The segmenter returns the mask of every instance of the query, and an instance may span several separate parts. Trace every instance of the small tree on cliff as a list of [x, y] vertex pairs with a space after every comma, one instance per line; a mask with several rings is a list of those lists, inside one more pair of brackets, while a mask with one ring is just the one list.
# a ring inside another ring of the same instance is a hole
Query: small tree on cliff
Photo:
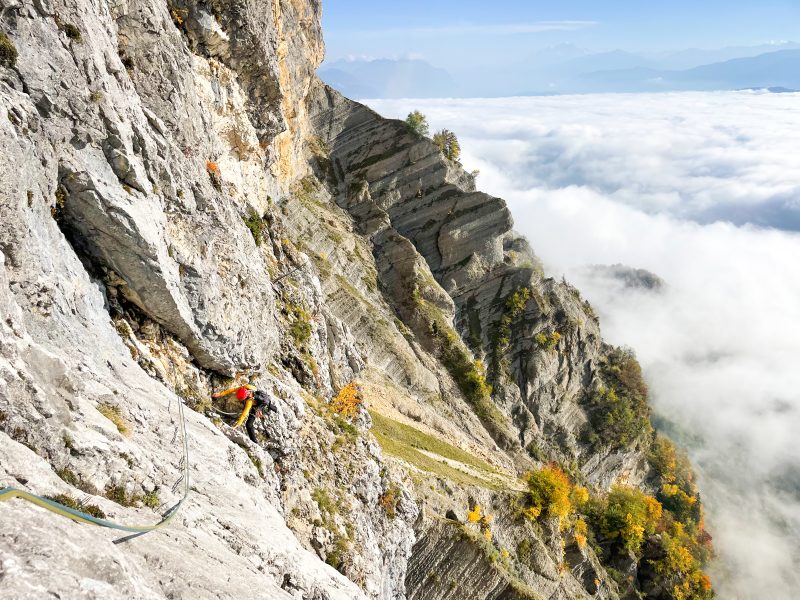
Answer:
[[408, 114], [405, 121], [410, 128], [416, 133], [421, 136], [429, 136], [429, 127], [426, 116], [417, 110], [416, 110]]
[[446, 129], [443, 129], [436, 133], [435, 133], [432, 139], [434, 144], [438, 146], [443, 155], [450, 160], [457, 161], [460, 156], [460, 146], [456, 136], [454, 133]]

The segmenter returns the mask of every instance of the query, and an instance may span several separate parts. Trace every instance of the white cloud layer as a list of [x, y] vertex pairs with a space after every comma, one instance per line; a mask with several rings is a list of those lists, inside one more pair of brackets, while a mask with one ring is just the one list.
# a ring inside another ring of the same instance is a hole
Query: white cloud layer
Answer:
[[[480, 100], [370, 101], [370, 105], [383, 114], [400, 118], [416, 107], [428, 115], [432, 130], [447, 126], [459, 135], [467, 169], [480, 168], [479, 188], [507, 199], [519, 230], [527, 236], [553, 275], [567, 274], [599, 310], [605, 336], [614, 343], [633, 346], [644, 367], [657, 411], [676, 425], [690, 444], [719, 558], [711, 569], [719, 599], [787, 599], [800, 597], [800, 331], [800, 117], [800, 94], [775, 95], [737, 92], [646, 95], [598, 95]], [[618, 263], [648, 269], [667, 281], [662, 293], [632, 290], [585, 275], [583, 265]]]

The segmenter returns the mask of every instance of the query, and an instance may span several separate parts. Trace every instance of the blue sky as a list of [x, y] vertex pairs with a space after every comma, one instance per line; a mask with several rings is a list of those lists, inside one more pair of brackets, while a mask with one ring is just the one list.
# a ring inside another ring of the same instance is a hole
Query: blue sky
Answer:
[[674, 0], [670, 2], [639, 0], [598, 1], [594, 0], [531, 1], [517, 0], [474, 1], [466, 0], [411, 0], [379, 3], [365, 0], [323, 0], [323, 21], [328, 61], [349, 56], [382, 57], [419, 56], [440, 67], [462, 66], [466, 61], [487, 64], [512, 54], [521, 58], [545, 48], [560, 44], [571, 44], [594, 51], [622, 49], [634, 52], [676, 51], [692, 47], [711, 48], [739, 45], [757, 45], [780, 40], [800, 41], [800, 0]]

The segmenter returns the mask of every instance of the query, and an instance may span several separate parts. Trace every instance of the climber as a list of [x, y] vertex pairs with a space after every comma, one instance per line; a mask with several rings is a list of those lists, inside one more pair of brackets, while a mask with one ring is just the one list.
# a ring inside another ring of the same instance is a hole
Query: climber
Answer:
[[[255, 419], [263, 416], [262, 410], [278, 410], [268, 393], [257, 389], [254, 385], [246, 384], [246, 385], [232, 388], [213, 394], [211, 398], [220, 398], [235, 393], [237, 400], [245, 403], [242, 411], [233, 427], [238, 429], [244, 421], [248, 436], [253, 442], [257, 443], [254, 425]], [[255, 411], [251, 410], [255, 407]]]

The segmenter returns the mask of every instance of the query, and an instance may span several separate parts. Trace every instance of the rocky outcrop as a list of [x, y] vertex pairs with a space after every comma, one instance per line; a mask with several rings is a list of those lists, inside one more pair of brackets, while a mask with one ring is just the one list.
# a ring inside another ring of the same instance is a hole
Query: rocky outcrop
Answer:
[[[384, 264], [384, 282], [396, 304], [413, 285], [397, 271], [428, 271], [436, 281], [422, 287], [431, 293], [451, 297], [445, 301], [431, 301], [446, 320], [451, 321], [477, 357], [489, 365], [489, 379], [494, 388], [494, 397], [513, 426], [515, 439], [508, 439], [509, 426], [494, 426], [497, 441], [513, 452], [526, 447], [532, 455], [569, 463], [575, 461], [591, 483], [605, 487], [622, 476], [635, 485], [647, 474], [641, 453], [627, 451], [601, 454], [580, 441], [590, 425], [581, 403], [596, 376], [597, 362], [605, 353], [595, 315], [574, 287], [545, 277], [528, 243], [513, 231], [513, 222], [504, 201], [474, 190], [474, 178], [457, 164], [445, 159], [431, 141], [416, 134], [400, 121], [391, 121], [319, 84], [314, 94], [313, 125], [331, 149], [329, 179], [336, 192], [335, 201], [357, 220], [367, 214], [382, 215], [382, 223], [371, 232], [379, 264]], [[504, 315], [509, 314], [508, 299], [519, 290], [529, 290], [521, 307], [502, 331]], [[537, 336], [559, 334], [557, 350], [544, 350]], [[418, 256], [425, 260], [425, 268], [411, 264]], [[406, 319], [420, 315], [412, 305]]]
[[611, 285], [616, 284], [626, 289], [643, 290], [654, 292], [661, 292], [665, 286], [664, 280], [657, 275], [645, 269], [639, 269], [620, 264], [612, 265], [590, 265], [582, 269], [582, 274], [591, 279], [597, 280], [599, 284]]
[[[411, 499], [390, 523], [377, 500], [390, 484], [381, 473], [381, 452], [361, 434], [349, 441], [346, 471], [322, 470], [333, 454], [316, 445], [333, 431], [309, 404], [309, 392], [327, 396], [365, 366], [350, 330], [327, 309], [313, 265], [262, 218], [295, 177], [307, 172], [303, 140], [308, 134], [302, 99], [322, 54], [318, 5], [299, 1], [264, 11], [261, 3], [230, 6], [187, 3], [40, 3], [3, 2], [3, 28], [19, 51], [15, 64], [0, 68], [2, 198], [0, 202], [3, 295], [0, 394], [1, 484], [23, 486], [43, 494], [63, 493], [96, 505], [114, 520], [158, 520], [140, 499], [165, 508], [177, 498], [170, 489], [180, 473], [174, 436], [177, 401], [184, 401], [207, 414], [209, 394], [229, 375], [246, 371], [278, 398], [278, 407], [265, 432], [273, 441], [272, 456], [233, 431], [218, 417], [189, 412], [192, 494], [174, 529], [115, 547], [106, 531], [82, 528], [24, 503], [3, 504], [0, 558], [7, 592], [17, 597], [100, 595], [107, 597], [296, 597], [319, 598], [389, 597], [401, 587], [416, 507]], [[354, 518], [333, 517], [306, 535], [287, 529], [287, 513], [320, 519], [313, 489], [347, 489], [336, 507]], [[337, 535], [347, 538], [350, 575], [366, 592], [322, 562]], [[287, 333], [301, 310], [310, 330], [301, 350]], [[280, 272], [293, 270], [293, 287], [276, 282]], [[138, 505], [139, 509], [118, 506], [103, 496]], [[54, 550], [71, 539], [72, 551]], [[119, 430], [104, 414], [120, 420]]]

